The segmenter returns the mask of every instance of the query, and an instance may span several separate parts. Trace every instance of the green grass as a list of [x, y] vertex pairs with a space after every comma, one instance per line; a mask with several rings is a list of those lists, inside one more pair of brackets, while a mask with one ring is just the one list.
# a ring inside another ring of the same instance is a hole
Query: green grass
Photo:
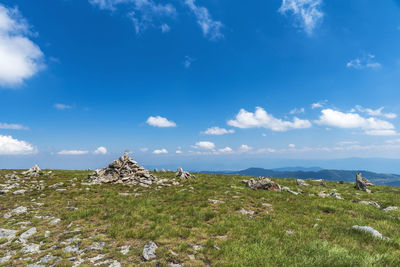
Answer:
[[[302, 190], [303, 194], [296, 196], [286, 192], [253, 191], [239, 181], [246, 178], [240, 176], [196, 174], [197, 179], [184, 182], [177, 186], [166, 187], [156, 190], [157, 186], [150, 188], [112, 184], [84, 186], [88, 171], [66, 171], [54, 170], [50, 176], [45, 169], [42, 176], [25, 180], [21, 186], [32, 184], [36, 180], [43, 180], [46, 188], [27, 191], [24, 196], [8, 194], [0, 197], [0, 228], [22, 230], [35, 226], [39, 232], [30, 240], [38, 242], [43, 241], [42, 247], [48, 249], [40, 254], [30, 256], [35, 260], [49, 253], [57, 254], [66, 259], [71, 255], [63, 252], [62, 247], [54, 251], [50, 248], [69, 238], [76, 236], [82, 239], [81, 248], [89, 247], [94, 242], [104, 241], [107, 245], [102, 252], [108, 258], [117, 260], [124, 266], [135, 266], [143, 261], [141, 255], [144, 244], [151, 240], [158, 245], [157, 260], [164, 264], [176, 261], [187, 266], [272, 266], [400, 266], [400, 211], [385, 212], [375, 207], [358, 204], [360, 200], [376, 201], [383, 207], [400, 205], [400, 189], [386, 186], [372, 186], [372, 194], [354, 190], [351, 183], [341, 184], [326, 181], [327, 188], [321, 187], [318, 182], [306, 181], [313, 186], [299, 187], [294, 179], [273, 179], [274, 181], [295, 191]], [[33, 223], [22, 229], [15, 225], [16, 221], [3, 218], [3, 214], [18, 206], [26, 206], [30, 213], [15, 217], [19, 221], [29, 221]], [[379, 240], [368, 235], [351, 229], [354, 224], [370, 226], [389, 237], [390, 241]], [[323, 198], [316, 196], [321, 191], [332, 192], [334, 188], [345, 199]], [[61, 218], [61, 222], [55, 225], [49, 225], [48, 220], [36, 219], [34, 215], [50, 216]], [[47, 187], [62, 181], [67, 191], [60, 192]], [[119, 253], [122, 245], [131, 245], [130, 251], [126, 256]], [[255, 211], [254, 215], [243, 215], [236, 211], [242, 208]], [[0, 171], [0, 184], [4, 184], [6, 174], [13, 171]], [[11, 262], [20, 263], [21, 253], [16, 253]], [[0, 257], [5, 250], [18, 246], [11, 244], [0, 249]], [[173, 179], [172, 172], [156, 176]], [[225, 203], [212, 204], [208, 199], [221, 200]], [[45, 230], [51, 231], [50, 237], [42, 238]], [[204, 245], [201, 250], [194, 250], [192, 245]], [[59, 266], [68, 266], [67, 261], [63, 261]], [[270, 203], [273, 207], [263, 206], [262, 203]], [[195, 261], [188, 258], [191, 254], [195, 255]], [[76, 228], [80, 228], [81, 232], [71, 232]], [[121, 197], [122, 192], [132, 194]], [[40, 207], [32, 202], [44, 203]], [[78, 210], [69, 210], [72, 205]], [[287, 229], [291, 231], [291, 235], [286, 234]]]

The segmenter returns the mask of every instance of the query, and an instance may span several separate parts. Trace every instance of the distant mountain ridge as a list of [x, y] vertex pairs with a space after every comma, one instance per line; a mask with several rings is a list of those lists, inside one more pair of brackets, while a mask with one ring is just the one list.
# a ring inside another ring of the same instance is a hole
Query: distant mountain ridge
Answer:
[[322, 179], [332, 181], [338, 181], [342, 180], [348, 182], [353, 182], [355, 179], [356, 173], [361, 172], [363, 177], [369, 179], [372, 183], [381, 185], [400, 186], [400, 175], [396, 174], [388, 174], [376, 173], [368, 171], [360, 170], [337, 170], [321, 169], [317, 167], [307, 168], [297, 167], [293, 167], [273, 169], [268, 169], [252, 167], [244, 170], [236, 171], [205, 171], [202, 173], [229, 174], [234, 174], [248, 176], [262, 176], [282, 178], [314, 179]]

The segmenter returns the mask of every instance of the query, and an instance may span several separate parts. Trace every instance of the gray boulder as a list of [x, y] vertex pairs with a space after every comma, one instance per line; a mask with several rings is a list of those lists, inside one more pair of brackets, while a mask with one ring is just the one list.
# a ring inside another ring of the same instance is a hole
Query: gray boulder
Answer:
[[156, 250], [158, 247], [153, 241], [149, 241], [144, 247], [143, 252], [142, 254], [144, 259], [148, 261], [156, 258]]

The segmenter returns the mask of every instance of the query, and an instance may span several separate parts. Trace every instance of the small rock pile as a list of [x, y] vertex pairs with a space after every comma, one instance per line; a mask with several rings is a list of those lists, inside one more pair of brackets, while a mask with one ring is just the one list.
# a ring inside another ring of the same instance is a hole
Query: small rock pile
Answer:
[[41, 170], [37, 164], [35, 165], [28, 170], [21, 173], [24, 175], [35, 176], [39, 176], [41, 171]]
[[361, 173], [357, 173], [356, 176], [356, 181], [355, 188], [358, 190], [364, 191], [369, 193], [371, 192], [367, 187], [372, 185], [372, 183], [367, 179], [362, 177]]
[[191, 173], [184, 171], [180, 166], [175, 174], [175, 177], [180, 179], [182, 180], [186, 180], [192, 178], [196, 178], [195, 175], [189, 174]]
[[129, 151], [125, 151], [125, 155], [109, 164], [108, 166], [102, 169], [98, 170], [93, 174], [89, 175], [88, 178], [91, 182], [96, 184], [109, 183], [115, 183], [138, 184], [151, 185], [151, 184], [161, 182], [156, 177], [149, 173], [149, 171], [143, 167], [137, 164], [138, 163], [129, 157]]
[[267, 178], [262, 178], [258, 180], [253, 179], [247, 180], [242, 180], [243, 184], [244, 183], [250, 188], [254, 190], [261, 189], [272, 191], [280, 191], [281, 189], [280, 185]]

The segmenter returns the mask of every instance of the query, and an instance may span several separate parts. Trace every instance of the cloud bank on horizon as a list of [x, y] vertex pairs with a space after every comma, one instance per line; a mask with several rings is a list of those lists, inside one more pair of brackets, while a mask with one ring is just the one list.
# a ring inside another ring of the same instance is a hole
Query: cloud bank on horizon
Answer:
[[[0, 6], [0, 109], [0, 157], [24, 156], [17, 160], [42, 155], [53, 157], [106, 157], [128, 147], [143, 157], [172, 158], [217, 156], [223, 161], [230, 157], [262, 157], [266, 155], [323, 157], [364, 156], [396, 156], [400, 152], [398, 106], [400, 77], [399, 72], [400, 53], [397, 48], [400, 41], [399, 20], [380, 20], [378, 15], [367, 30], [359, 22], [372, 14], [397, 14], [398, 6], [391, 2], [366, 4], [356, 0], [348, 10], [340, 8], [341, 3], [318, 0], [285, 0], [248, 6], [197, 0], [169, 1], [147, 0], [88, 0], [79, 5], [71, 1], [45, 1], [51, 9], [60, 13], [57, 21], [51, 14], [28, 2], [5, 0]], [[69, 16], [67, 10], [77, 12], [74, 19]], [[356, 6], [366, 7], [361, 12]], [[265, 12], [259, 14], [254, 8]]]

